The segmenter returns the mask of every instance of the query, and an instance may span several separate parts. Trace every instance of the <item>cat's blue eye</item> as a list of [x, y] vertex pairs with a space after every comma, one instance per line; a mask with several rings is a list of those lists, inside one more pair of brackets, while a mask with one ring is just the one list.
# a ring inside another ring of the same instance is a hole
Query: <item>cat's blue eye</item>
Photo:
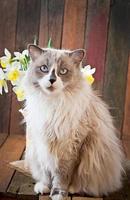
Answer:
[[46, 65], [42, 65], [40, 68], [41, 71], [45, 73], [48, 73], [49, 71], [48, 67]]
[[61, 75], [64, 75], [68, 73], [68, 69], [64, 68], [61, 68], [59, 72]]

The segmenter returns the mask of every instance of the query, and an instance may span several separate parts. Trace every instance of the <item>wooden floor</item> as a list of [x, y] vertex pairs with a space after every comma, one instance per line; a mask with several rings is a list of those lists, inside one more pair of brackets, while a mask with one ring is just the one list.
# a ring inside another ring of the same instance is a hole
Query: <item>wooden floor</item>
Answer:
[[[22, 156], [25, 148], [25, 140], [24, 136], [20, 136], [16, 135], [12, 136], [8, 136], [5, 134], [0, 134], [0, 200], [9, 200], [13, 199], [28, 200], [33, 200], [37, 199], [41, 200], [45, 200], [49, 199], [49, 196], [39, 196], [34, 193], [33, 188], [34, 184], [34, 180], [20, 173], [15, 171], [15, 170], [10, 168], [8, 164], [11, 161], [21, 159]], [[77, 200], [124, 200], [130, 200], [130, 171], [124, 178], [123, 188], [119, 191], [115, 193], [111, 194], [107, 197], [105, 197], [95, 198], [86, 196], [82, 197], [77, 195], [71, 196], [73, 195], [69, 195], [68, 200], [70, 199]], [[128, 158], [130, 158], [130, 153], [129, 155], [130, 149], [130, 141], [129, 143], [128, 141], [123, 143]]]

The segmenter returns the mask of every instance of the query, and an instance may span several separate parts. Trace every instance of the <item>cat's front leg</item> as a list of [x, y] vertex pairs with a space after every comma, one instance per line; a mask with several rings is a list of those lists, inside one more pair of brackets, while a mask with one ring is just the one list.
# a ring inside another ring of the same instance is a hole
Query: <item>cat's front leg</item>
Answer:
[[[52, 186], [50, 196], [52, 199], [53, 200], [62, 200], [68, 196], [68, 188], [70, 180], [71, 175], [71, 173], [69, 178], [69, 171], [66, 167], [64, 168], [65, 165], [63, 166], [56, 171], [53, 177], [52, 184]], [[66, 161], [63, 162], [66, 163]], [[67, 171], [64, 171], [65, 170]]]
[[66, 140], [66, 146], [64, 143], [63, 147], [59, 147], [59, 151], [57, 153], [58, 162], [57, 160], [57, 166], [54, 172], [53, 176], [51, 193], [50, 195], [52, 199], [53, 200], [60, 200], [64, 199], [68, 196], [68, 192], [69, 186], [71, 182], [75, 167], [77, 166], [79, 158], [79, 150], [81, 146], [81, 143], [76, 141], [70, 141], [70, 145]]
[[36, 182], [34, 186], [34, 190], [38, 195], [38, 193], [42, 194], [45, 193], [49, 193], [50, 191], [51, 180], [50, 175], [45, 169], [43, 165], [41, 167], [37, 159], [36, 151], [35, 150], [34, 146], [30, 141], [29, 145], [26, 145], [25, 158], [26, 165], [28, 166], [32, 175], [32, 176]]

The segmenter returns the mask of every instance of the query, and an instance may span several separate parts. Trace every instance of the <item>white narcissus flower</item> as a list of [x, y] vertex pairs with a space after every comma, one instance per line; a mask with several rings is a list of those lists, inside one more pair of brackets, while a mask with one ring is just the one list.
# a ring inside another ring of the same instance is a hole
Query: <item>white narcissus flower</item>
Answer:
[[11, 64], [11, 54], [5, 47], [4, 54], [5, 52], [5, 56], [1, 57], [0, 60], [0, 62], [3, 69], [4, 67], [4, 69]]
[[23, 50], [22, 53], [24, 55], [29, 56], [29, 53], [27, 49], [25, 50]]
[[14, 61], [18, 61], [21, 65], [22, 70], [25, 71], [27, 70], [27, 68], [29, 61], [29, 57], [28, 50], [24, 50], [22, 53], [18, 52], [14, 52], [15, 57], [13, 59]]
[[11, 65], [11, 67], [7, 68], [6, 71], [6, 79], [10, 81], [11, 81], [12, 85], [18, 85], [21, 81], [21, 80], [23, 77], [25, 73], [25, 72], [20, 70], [21, 66], [19, 62], [15, 61], [17, 62], [13, 62]]
[[97, 68], [92, 68], [92, 70], [90, 65], [89, 65], [85, 66], [85, 67], [81, 69], [81, 71], [83, 74], [83, 76], [87, 82], [87, 83], [91, 85], [94, 81], [94, 77], [92, 75], [95, 73], [96, 69]]
[[2, 95], [3, 88], [5, 92], [8, 93], [8, 88], [5, 78], [5, 74], [1, 68], [0, 69], [0, 94]]
[[24, 50], [22, 53], [18, 52], [14, 52], [15, 58], [15, 59], [22, 60], [26, 57], [24, 56], [28, 56], [28, 50]]

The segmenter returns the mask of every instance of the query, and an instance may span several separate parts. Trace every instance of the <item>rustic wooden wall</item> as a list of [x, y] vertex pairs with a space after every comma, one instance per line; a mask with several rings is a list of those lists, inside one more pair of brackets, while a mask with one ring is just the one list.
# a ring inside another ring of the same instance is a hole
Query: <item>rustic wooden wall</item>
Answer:
[[[2, 55], [5, 47], [6, 47], [12, 52], [15, 50], [21, 50], [25, 49], [28, 43], [33, 43], [35, 37], [40, 46], [45, 47], [49, 38], [51, 37], [53, 42], [53, 46], [57, 48], [67, 48], [71, 49], [78, 48], [86, 48], [86, 59], [84, 60], [84, 64], [90, 64], [97, 69], [95, 76], [96, 80], [95, 83], [95, 87], [99, 89], [103, 95], [103, 97], [110, 106], [111, 112], [115, 119], [116, 125], [120, 131], [123, 138], [130, 139], [130, 55], [130, 0], [61, 0], [0, 0], [0, 55]], [[9, 134], [24, 134], [24, 128], [20, 123], [21, 117], [18, 111], [21, 105], [17, 101], [15, 95], [10, 92], [9, 94], [0, 96], [0, 130], [1, 134], [5, 132]]]

